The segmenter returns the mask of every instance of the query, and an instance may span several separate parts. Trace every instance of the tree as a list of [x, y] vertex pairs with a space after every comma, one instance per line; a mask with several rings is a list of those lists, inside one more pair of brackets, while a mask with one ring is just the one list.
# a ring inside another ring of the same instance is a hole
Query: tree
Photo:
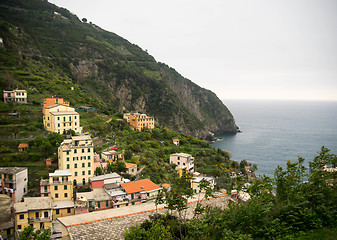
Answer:
[[33, 227], [29, 225], [30, 226], [25, 227], [23, 231], [20, 233], [19, 234], [19, 240], [32, 240], [30, 239], [39, 240], [49, 240], [51, 235], [51, 231], [48, 227], [48, 229], [41, 230], [39, 229], [34, 231], [34, 229]]

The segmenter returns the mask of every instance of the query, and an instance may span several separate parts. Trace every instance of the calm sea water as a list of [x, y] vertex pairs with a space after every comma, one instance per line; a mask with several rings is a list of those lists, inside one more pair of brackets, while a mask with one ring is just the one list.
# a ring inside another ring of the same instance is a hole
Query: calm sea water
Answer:
[[308, 166], [308, 162], [313, 160], [314, 156], [319, 152], [322, 146], [329, 148], [333, 154], [337, 154], [337, 102], [329, 102], [291, 101], [225, 100], [224, 103], [229, 108], [242, 132], [235, 135], [231, 134], [224, 134], [215, 136], [223, 139], [212, 144], [214, 148], [219, 148], [230, 151], [233, 160], [240, 161], [244, 159], [252, 163], [257, 164], [258, 168], [257, 175], [262, 174], [273, 177], [274, 171], [277, 166], [285, 167], [288, 160], [296, 161], [299, 155], [306, 159], [306, 166]]

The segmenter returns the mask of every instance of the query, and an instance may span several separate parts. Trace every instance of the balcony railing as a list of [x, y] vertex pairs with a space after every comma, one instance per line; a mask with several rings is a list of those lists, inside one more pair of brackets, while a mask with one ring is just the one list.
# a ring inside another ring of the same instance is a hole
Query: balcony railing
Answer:
[[47, 222], [52, 221], [52, 219], [48, 217], [49, 218], [43, 217], [39, 218], [29, 218], [29, 222]]

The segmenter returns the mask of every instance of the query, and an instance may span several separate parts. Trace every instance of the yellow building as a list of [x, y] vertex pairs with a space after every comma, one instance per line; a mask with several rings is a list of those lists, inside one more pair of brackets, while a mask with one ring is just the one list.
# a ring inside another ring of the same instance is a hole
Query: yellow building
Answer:
[[102, 161], [105, 162], [116, 163], [118, 161], [124, 161], [124, 157], [121, 153], [114, 150], [112, 150], [108, 151], [102, 152], [101, 157], [102, 155]]
[[74, 186], [87, 184], [89, 182], [89, 178], [94, 176], [94, 146], [90, 135], [83, 135], [79, 136], [74, 136], [70, 139], [66, 139], [63, 141], [58, 149], [58, 166], [60, 170], [67, 170], [71, 173], [73, 184]]
[[48, 189], [48, 194], [52, 197], [53, 201], [53, 220], [59, 217], [74, 215], [73, 187], [71, 179], [71, 173], [66, 170], [57, 170], [53, 173], [49, 173], [49, 180], [41, 180], [41, 191], [43, 191], [41, 195], [46, 194], [45, 188]]
[[52, 204], [53, 202], [51, 197], [29, 197], [25, 198], [23, 202], [14, 203], [15, 227], [16, 232], [23, 231], [24, 228], [30, 225], [36, 229], [45, 229], [49, 228], [52, 229]]
[[209, 184], [209, 186], [212, 190], [214, 187], [214, 183], [215, 185], [214, 178], [212, 177], [194, 177], [191, 182], [191, 188], [193, 189], [194, 193], [202, 193], [200, 192], [204, 193], [205, 191], [203, 188], [201, 191], [200, 187], [200, 184], [203, 180], [208, 182]]
[[80, 117], [78, 113], [76, 112], [74, 108], [64, 105], [59, 104], [55, 104], [47, 107], [43, 110], [45, 111], [43, 118], [44, 127], [47, 131], [54, 132], [62, 134], [65, 131], [69, 130], [73, 130], [77, 133], [81, 133], [82, 132], [82, 128], [80, 126]]
[[140, 131], [144, 129], [145, 128], [149, 128], [147, 129], [152, 130], [155, 126], [155, 122], [153, 117], [149, 117], [145, 114], [135, 113], [127, 113], [123, 115], [123, 119], [125, 119], [129, 124], [130, 122], [130, 126], [132, 129]]

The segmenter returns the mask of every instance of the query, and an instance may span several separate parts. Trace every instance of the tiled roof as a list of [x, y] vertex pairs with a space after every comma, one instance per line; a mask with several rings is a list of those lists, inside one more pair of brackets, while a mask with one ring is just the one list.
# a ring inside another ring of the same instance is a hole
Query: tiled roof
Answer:
[[170, 155], [183, 157], [189, 158], [187, 157], [192, 157], [192, 155], [185, 153], [175, 153]]
[[0, 173], [7, 174], [16, 174], [22, 171], [28, 170], [26, 169], [28, 168], [20, 167], [0, 167]]
[[171, 185], [166, 183], [164, 183], [163, 182], [162, 187], [168, 188], [172, 186]]
[[132, 167], [136, 165], [137, 164], [129, 163], [125, 163], [125, 166], [127, 169]]
[[16, 213], [31, 211], [42, 210], [51, 209], [52, 207], [52, 202], [53, 202], [51, 197], [25, 197], [23, 202], [14, 203], [14, 208]]
[[144, 180], [140, 180], [126, 183], [121, 184], [121, 186], [128, 194], [140, 192], [144, 191], [147, 192], [151, 192], [156, 190], [160, 190], [161, 188], [150, 180], [148, 179], [142, 179]]
[[20, 143], [18, 147], [18, 148], [22, 148], [29, 147], [29, 144], [27, 143]]
[[119, 174], [115, 173], [111, 173], [109, 174], [101, 175], [93, 177], [90, 177], [89, 180], [92, 181], [99, 181], [109, 179], [118, 178], [122, 177]]

